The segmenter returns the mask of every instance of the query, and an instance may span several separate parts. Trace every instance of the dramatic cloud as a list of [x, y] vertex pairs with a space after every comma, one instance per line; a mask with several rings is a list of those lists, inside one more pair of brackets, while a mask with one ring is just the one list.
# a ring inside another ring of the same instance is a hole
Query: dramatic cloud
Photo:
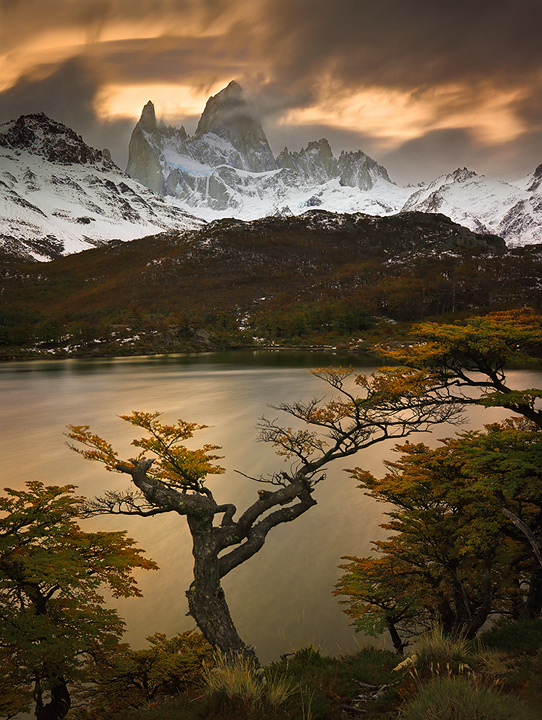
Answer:
[[[361, 147], [403, 177], [408, 164], [418, 162], [417, 174], [425, 176], [463, 163], [481, 171], [526, 172], [542, 161], [542, 149], [538, 143], [542, 129], [542, 52], [538, 33], [542, 23], [541, 0], [458, 0], [452, 3], [418, 0], [90, 0], [81, 1], [3, 0], [0, 5], [0, 60], [1, 66], [0, 121], [11, 118], [24, 107], [26, 111], [55, 110], [59, 119], [71, 117], [78, 132], [91, 132], [98, 140], [113, 128], [119, 131], [134, 121], [146, 99], [155, 99], [159, 113], [190, 126], [208, 94], [235, 78], [253, 95], [274, 149], [295, 148], [320, 134], [329, 136], [335, 149]], [[157, 97], [147, 97], [154, 87]]]
[[83, 59], [73, 58], [60, 65], [42, 80], [24, 76], [11, 88], [0, 94], [0, 117], [4, 120], [15, 118], [23, 114], [43, 112], [51, 118], [67, 125], [83, 136], [86, 142], [95, 147], [99, 148], [120, 146], [121, 150], [116, 160], [125, 165], [126, 159], [127, 139], [133, 127], [133, 122], [128, 119], [118, 119], [104, 122], [95, 112], [95, 101], [101, 86], [99, 78]]
[[12, 87], [0, 94], [0, 112], [3, 117], [8, 113], [13, 117], [38, 111], [44, 112], [53, 118], [67, 124], [85, 125], [95, 120], [93, 103], [100, 86], [99, 80], [80, 58], [74, 58], [56, 67], [54, 71], [42, 78], [23, 75]]

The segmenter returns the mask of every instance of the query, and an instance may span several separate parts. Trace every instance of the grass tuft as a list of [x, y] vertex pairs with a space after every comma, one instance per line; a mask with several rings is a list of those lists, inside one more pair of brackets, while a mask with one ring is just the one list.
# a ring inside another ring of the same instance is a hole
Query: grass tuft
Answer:
[[474, 654], [472, 643], [460, 637], [455, 637], [444, 634], [440, 627], [435, 627], [429, 632], [419, 638], [414, 648], [415, 652], [412, 656], [414, 666], [411, 673], [415, 679], [461, 675], [466, 676], [473, 673], [472, 668], [474, 661]]
[[423, 685], [415, 696], [405, 702], [400, 720], [537, 720], [537, 716], [516, 697], [502, 694], [488, 687], [480, 686], [464, 677], [436, 677]]
[[231, 700], [238, 700], [245, 706], [253, 708], [268, 706], [277, 708], [285, 703], [295, 690], [295, 686], [293, 682], [285, 678], [277, 672], [265, 674], [263, 670], [255, 669], [253, 665], [241, 656], [231, 659], [217, 654], [215, 667], [207, 671], [203, 679], [204, 694], [208, 696], [224, 696]]

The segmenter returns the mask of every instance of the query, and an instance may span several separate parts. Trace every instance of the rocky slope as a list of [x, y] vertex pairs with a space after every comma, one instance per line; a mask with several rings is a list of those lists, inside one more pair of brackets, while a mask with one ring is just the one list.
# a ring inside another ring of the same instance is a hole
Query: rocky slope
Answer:
[[169, 229], [187, 229], [201, 226], [202, 221], [193, 217], [124, 173], [111, 161], [109, 154], [87, 146], [75, 132], [41, 114], [21, 116], [18, 120], [0, 125], [0, 247], [6, 251], [36, 259], [46, 259], [87, 249], [115, 239], [129, 240]]
[[407, 201], [403, 207], [404, 211], [438, 212], [446, 215], [455, 221], [477, 232], [490, 232], [503, 237], [510, 246], [542, 242], [542, 164], [532, 174], [514, 184], [488, 178], [464, 168], [438, 178], [427, 186], [415, 192]]

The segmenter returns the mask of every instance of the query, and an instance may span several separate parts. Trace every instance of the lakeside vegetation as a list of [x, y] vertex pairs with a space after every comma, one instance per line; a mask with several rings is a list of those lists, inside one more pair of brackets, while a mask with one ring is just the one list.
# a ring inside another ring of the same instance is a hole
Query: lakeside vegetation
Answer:
[[[406, 347], [380, 349], [395, 367], [382, 368], [370, 378], [332, 367], [318, 372], [334, 391], [335, 398], [281, 406], [306, 426], [299, 432], [272, 422], [263, 425], [263, 438], [296, 463], [292, 476], [270, 472], [270, 485], [236, 521], [233, 505], [216, 506], [204, 483], [206, 474], [220, 472], [216, 445], [191, 450], [183, 444], [201, 427], [190, 423], [162, 424], [158, 414], [134, 413], [123, 418], [148, 435], [133, 442], [141, 455], [128, 461], [119, 459], [111, 446], [85, 426], [71, 428], [71, 437], [86, 458], [103, 463], [108, 469], [130, 475], [138, 491], [111, 492], [94, 500], [75, 497], [73, 486], [50, 488], [36, 482], [19, 491], [9, 490], [0, 503], [0, 600], [4, 622], [0, 631], [0, 708], [7, 719], [33, 705], [38, 720], [110, 720], [225, 718], [404, 718], [408, 720], [518, 720], [538, 717], [542, 696], [542, 440], [541, 388], [510, 388], [505, 367], [516, 356], [540, 358], [542, 353], [542, 315], [526, 310], [496, 313], [453, 324], [426, 323], [418, 328], [420, 342]], [[206, 605], [209, 592], [225, 603], [221, 587], [207, 583], [208, 555], [232, 547], [217, 560], [220, 577], [259, 549], [261, 534], [313, 506], [311, 487], [327, 464], [383, 437], [401, 438], [425, 424], [456, 416], [466, 402], [507, 409], [514, 418], [444, 440], [437, 448], [403, 442], [397, 449], [401, 457], [387, 462], [388, 473], [381, 480], [357, 467], [350, 471], [362, 490], [387, 503], [391, 537], [375, 544], [376, 554], [366, 558], [349, 557], [336, 589], [357, 629], [372, 635], [389, 634], [396, 652], [365, 648], [351, 657], [327, 658], [314, 647], [300, 650], [263, 669], [235, 633], [214, 632], [223, 622], [223, 611]], [[109, 588], [115, 598], [139, 593], [131, 572], [136, 568], [152, 570], [156, 568], [123, 533], [85, 533], [78, 519], [107, 512], [147, 515], [173, 511], [189, 518], [196, 556], [195, 577], [189, 593], [190, 610], [207, 639], [194, 632], [149, 636], [149, 647], [136, 651], [121, 643], [122, 622], [113, 609], [102, 608], [102, 592]], [[362, 393], [352, 395], [350, 377]], [[211, 521], [217, 512], [222, 519], [218, 526]]]

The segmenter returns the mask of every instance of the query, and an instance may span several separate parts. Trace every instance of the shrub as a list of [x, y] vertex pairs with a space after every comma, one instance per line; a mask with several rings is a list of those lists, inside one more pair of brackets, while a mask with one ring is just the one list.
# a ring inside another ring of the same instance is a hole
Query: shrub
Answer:
[[502, 695], [490, 688], [479, 686], [463, 677], [436, 677], [421, 687], [420, 691], [411, 699], [404, 703], [401, 720], [536, 720], [536, 716], [515, 697]]
[[431, 676], [454, 675], [468, 673], [473, 659], [472, 644], [463, 638], [446, 635], [438, 625], [428, 633], [419, 638], [415, 646], [415, 667], [418, 674], [426, 677]]
[[534, 654], [542, 649], [542, 618], [513, 622], [508, 622], [496, 625], [487, 632], [483, 634], [482, 639], [483, 644], [488, 647], [498, 649], [513, 654], [527, 653]]
[[216, 666], [205, 673], [203, 682], [204, 692], [207, 696], [216, 695], [222, 695], [231, 700], [238, 699], [243, 706], [255, 708], [266, 705], [277, 708], [285, 703], [295, 689], [293, 683], [277, 673], [265, 674], [263, 670], [256, 669], [244, 658], [240, 656], [232, 660], [219, 655], [216, 660]]

